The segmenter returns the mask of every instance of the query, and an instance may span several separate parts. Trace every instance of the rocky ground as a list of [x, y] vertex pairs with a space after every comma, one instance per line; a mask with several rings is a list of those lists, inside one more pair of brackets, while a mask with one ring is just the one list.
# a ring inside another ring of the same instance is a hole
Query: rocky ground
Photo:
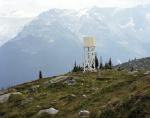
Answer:
[[0, 118], [51, 118], [49, 117], [56, 118], [77, 118], [81, 117], [92, 118], [150, 118], [150, 70], [132, 71], [133, 72], [122, 70], [121, 71], [115, 70], [105, 70], [92, 73], [84, 73], [80, 72], [76, 73], [68, 73], [61, 76], [45, 78], [41, 79], [31, 82], [16, 86], [0, 92]]

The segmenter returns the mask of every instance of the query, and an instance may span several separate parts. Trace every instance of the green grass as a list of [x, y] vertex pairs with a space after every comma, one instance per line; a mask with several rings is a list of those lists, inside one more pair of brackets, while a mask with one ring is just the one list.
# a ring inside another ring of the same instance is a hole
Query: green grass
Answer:
[[[126, 71], [107, 70], [103, 70], [95, 73], [81, 73], [83, 72], [69, 73], [65, 74], [65, 76], [72, 76], [76, 80], [76, 84], [72, 86], [68, 86], [68, 85], [63, 83], [63, 82], [55, 84], [47, 84], [50, 80], [56, 78], [54, 77], [46, 78], [32, 82], [19, 85], [10, 89], [10, 91], [17, 91], [23, 93], [23, 95], [17, 96], [11, 96], [7, 103], [0, 104], [0, 117], [5, 118], [40, 118], [40, 117], [44, 118], [51, 117], [47, 114], [43, 114], [39, 117], [37, 114], [39, 110], [46, 109], [52, 107], [57, 108], [60, 112], [54, 117], [61, 118], [78, 118], [78, 112], [83, 109], [90, 110], [90, 118], [146, 118], [150, 117], [150, 102], [148, 98], [150, 98], [150, 75], [144, 75], [142, 71], [141, 71], [136, 74], [138, 76], [131, 75]], [[27, 93], [28, 89], [36, 88], [32, 93], [28, 92]], [[87, 95], [87, 98], [84, 98], [83, 95]], [[74, 93], [75, 97], [70, 96]], [[103, 79], [96, 79], [101, 78]]]

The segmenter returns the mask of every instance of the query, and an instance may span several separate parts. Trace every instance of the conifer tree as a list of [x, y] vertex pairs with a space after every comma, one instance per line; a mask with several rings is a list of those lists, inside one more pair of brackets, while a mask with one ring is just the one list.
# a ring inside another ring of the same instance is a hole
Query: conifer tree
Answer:
[[100, 61], [98, 62], [100, 62], [99, 67], [99, 69], [103, 69], [103, 66], [102, 57], [100, 57]]
[[110, 57], [108, 64], [110, 70], [111, 68], [112, 70], [112, 61]]
[[99, 69], [103, 69], [103, 63], [101, 61], [100, 64]]
[[42, 79], [43, 77], [41, 69], [39, 72], [39, 79]]
[[76, 64], [76, 60], [72, 71], [73, 72], [83, 71], [83, 67], [79, 65]]
[[109, 63], [105, 63], [104, 69], [105, 68], [106, 69], [110, 69]]
[[74, 67], [75, 69], [77, 66], [76, 61], [75, 60]]
[[73, 72], [76, 72], [77, 71], [77, 67], [76, 60], [74, 64]]
[[97, 70], [99, 66], [99, 62], [96, 54], [95, 59], [95, 67]]

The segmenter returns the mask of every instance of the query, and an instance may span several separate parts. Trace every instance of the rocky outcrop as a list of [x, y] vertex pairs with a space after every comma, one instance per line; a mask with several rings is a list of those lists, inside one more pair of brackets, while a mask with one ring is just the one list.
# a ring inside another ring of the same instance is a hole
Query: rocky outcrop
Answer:
[[7, 102], [10, 96], [12, 95], [19, 94], [23, 94], [19, 92], [15, 92], [13, 93], [8, 93], [0, 96], [0, 103], [2, 103]]

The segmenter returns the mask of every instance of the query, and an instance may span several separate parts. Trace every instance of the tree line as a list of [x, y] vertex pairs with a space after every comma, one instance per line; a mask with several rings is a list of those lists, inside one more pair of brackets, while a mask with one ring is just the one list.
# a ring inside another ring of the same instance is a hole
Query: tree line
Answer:
[[[110, 57], [107, 63], [106, 61], [105, 65], [104, 63], [103, 65], [102, 59], [102, 57], [99, 61], [97, 55], [95, 57], [95, 68], [98, 69], [102, 70], [105, 69], [112, 69], [113, 67], [112, 60]], [[82, 70], [84, 69], [83, 66], [77, 65], [76, 61], [75, 60], [74, 66], [72, 70], [72, 72], [84, 71]]]
[[[103, 65], [102, 58], [99, 60], [96, 54], [95, 59], [95, 68], [98, 70], [111, 69], [112, 69], [113, 63], [112, 65], [112, 60], [110, 57], [107, 63], [106, 61], [105, 65], [104, 63]], [[77, 65], [76, 61], [75, 61], [73, 69], [72, 68], [71, 72], [77, 72], [85, 70], [84, 69], [84, 67], [80, 65]], [[41, 79], [43, 78], [43, 75], [41, 69], [38, 74], [38, 78]]]

